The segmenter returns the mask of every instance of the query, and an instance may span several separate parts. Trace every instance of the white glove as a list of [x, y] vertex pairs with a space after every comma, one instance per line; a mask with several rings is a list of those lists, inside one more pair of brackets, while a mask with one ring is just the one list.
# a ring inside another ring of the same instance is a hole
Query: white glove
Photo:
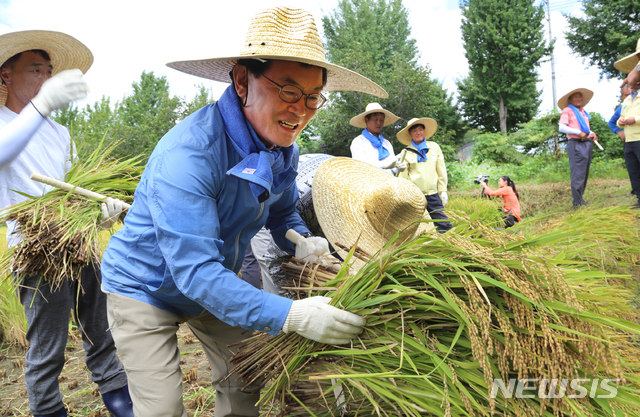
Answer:
[[391, 169], [396, 167], [397, 165], [397, 159], [392, 159], [390, 163], [389, 161], [386, 165], [382, 166], [382, 169]]
[[301, 237], [296, 243], [295, 257], [303, 261], [311, 263], [315, 262], [319, 258], [325, 256], [330, 256], [328, 241], [321, 237], [312, 236], [307, 238]]
[[398, 172], [402, 172], [406, 170], [407, 168], [407, 163], [405, 162], [400, 162], [396, 164], [396, 169], [397, 167]]
[[60, 72], [45, 82], [41, 87], [37, 95], [32, 99], [32, 103], [42, 116], [47, 117], [52, 111], [64, 108], [73, 101], [87, 97], [88, 88], [87, 84], [82, 80], [82, 71], [78, 69], [72, 69]]
[[103, 229], [108, 229], [112, 227], [116, 222], [118, 220], [123, 209], [123, 205], [121, 200], [108, 197], [102, 202], [101, 207], [103, 215], [103, 218], [99, 226]]
[[441, 192], [440, 196], [443, 206], [447, 204], [448, 200], [448, 195], [446, 191], [442, 191], [444, 192]]
[[317, 296], [295, 301], [294, 300], [282, 329], [284, 333], [295, 332], [306, 338], [322, 343], [333, 344], [345, 344], [356, 337], [361, 332], [366, 320], [356, 314], [328, 305], [331, 299], [327, 297]]

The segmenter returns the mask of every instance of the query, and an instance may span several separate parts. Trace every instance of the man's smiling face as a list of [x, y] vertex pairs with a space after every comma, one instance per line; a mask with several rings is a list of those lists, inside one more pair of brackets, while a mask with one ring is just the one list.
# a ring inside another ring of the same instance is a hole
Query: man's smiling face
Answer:
[[[248, 89], [246, 85], [246, 68], [239, 68], [240, 75], [236, 78], [237, 90], [243, 103], [248, 91], [248, 97], [243, 112], [260, 138], [267, 147], [275, 145], [283, 147], [291, 146], [295, 141], [297, 137], [315, 115], [317, 110], [309, 109], [306, 105], [304, 96], [294, 103], [287, 103], [280, 98], [280, 88], [264, 77], [248, 74]], [[292, 85], [297, 87], [305, 94], [320, 94], [323, 88], [323, 71], [320, 67], [304, 65], [300, 63], [291, 61], [273, 61], [270, 66], [263, 74], [279, 85]]]

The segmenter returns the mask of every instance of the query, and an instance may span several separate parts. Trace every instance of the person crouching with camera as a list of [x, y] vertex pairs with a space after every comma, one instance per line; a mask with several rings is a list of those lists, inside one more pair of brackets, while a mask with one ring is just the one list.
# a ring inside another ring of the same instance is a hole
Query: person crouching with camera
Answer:
[[483, 193], [490, 196], [501, 196], [503, 199], [503, 210], [505, 226], [507, 228], [514, 226], [516, 222], [520, 222], [521, 210], [519, 200], [519, 196], [514, 183], [508, 176], [501, 176], [498, 181], [499, 189], [494, 191], [489, 187], [485, 181], [480, 181], [480, 184], [483, 188]]

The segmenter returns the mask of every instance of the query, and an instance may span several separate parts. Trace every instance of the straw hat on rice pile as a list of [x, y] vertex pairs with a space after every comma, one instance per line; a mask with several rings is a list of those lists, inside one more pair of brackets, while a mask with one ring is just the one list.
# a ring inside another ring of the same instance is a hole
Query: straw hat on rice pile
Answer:
[[321, 227], [327, 239], [343, 259], [348, 255], [338, 244], [351, 248], [356, 245], [370, 255], [376, 254], [399, 231], [399, 237], [397, 243], [414, 238], [433, 229], [433, 223], [420, 221], [431, 220], [426, 210], [426, 200], [420, 189], [408, 180], [391, 176], [386, 172], [370, 164], [350, 158], [336, 157], [324, 162], [316, 172], [312, 189], [315, 212]]

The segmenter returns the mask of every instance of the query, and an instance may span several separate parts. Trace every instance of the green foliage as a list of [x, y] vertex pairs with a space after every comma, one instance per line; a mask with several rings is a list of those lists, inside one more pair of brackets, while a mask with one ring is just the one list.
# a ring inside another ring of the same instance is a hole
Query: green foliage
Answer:
[[[453, 162], [447, 164], [447, 171], [450, 186], [465, 190], [479, 187], [472, 182], [477, 175], [486, 175], [490, 176], [489, 185], [493, 187], [497, 185], [497, 179], [503, 175], [509, 176], [517, 184], [523, 181], [534, 184], [539, 184], [549, 182], [568, 182], [570, 178], [570, 169], [568, 157], [565, 152], [559, 155], [545, 153], [537, 155], [523, 155], [519, 164], [497, 163], [489, 158], [483, 161]], [[598, 159], [594, 158], [590, 168], [589, 179], [597, 178], [622, 179], [628, 178], [623, 159]]]
[[350, 118], [364, 111], [368, 103], [375, 101], [402, 118], [397, 123], [386, 127], [381, 134], [393, 144], [398, 153], [403, 147], [395, 138], [396, 133], [406, 125], [406, 121], [414, 117], [433, 117], [438, 123], [439, 127], [433, 140], [441, 144], [461, 143], [467, 128], [452, 102], [452, 98], [438, 81], [430, 78], [430, 69], [417, 64], [418, 51], [414, 39], [409, 39], [411, 30], [408, 19], [408, 12], [399, 0], [340, 0], [334, 12], [322, 19], [326, 39], [327, 55], [331, 62], [351, 69], [369, 78], [383, 86], [389, 94], [389, 99], [383, 100], [362, 93], [350, 92], [329, 92], [329, 102], [310, 124], [325, 145], [328, 153], [338, 156], [351, 156], [349, 148], [351, 142], [362, 130], [348, 124]]
[[640, 0], [582, 0], [582, 12], [579, 16], [564, 15], [568, 22], [568, 29], [565, 33], [568, 44], [575, 54], [580, 56], [591, 65], [599, 68], [601, 77], [616, 78], [621, 74], [614, 66], [615, 61], [634, 52], [636, 48], [636, 43], [640, 35]]
[[510, 137], [497, 133], [486, 133], [476, 137], [473, 152], [473, 161], [480, 162], [490, 160], [499, 163], [501, 162], [513, 164], [520, 164], [523, 158], [523, 155], [516, 148], [514, 144], [510, 141]]
[[591, 130], [597, 134], [599, 142], [604, 149], [604, 151], [602, 151], [594, 145], [594, 159], [624, 159], [624, 143], [619, 136], [611, 131], [608, 125], [608, 120], [598, 113], [590, 113], [591, 117], [590, 124]]
[[141, 164], [145, 162], [160, 138], [180, 120], [210, 102], [208, 89], [201, 85], [195, 97], [189, 102], [178, 96], [170, 96], [168, 83], [165, 76], [157, 77], [152, 73], [143, 72], [139, 82], [132, 83], [133, 93], [112, 105], [109, 98], [103, 96], [101, 100], [80, 110], [72, 106], [57, 112], [53, 117], [57, 122], [69, 128], [73, 135], [81, 160], [91, 154], [104, 139], [106, 145], [118, 143], [112, 154], [115, 158], [127, 158], [141, 155]]
[[300, 154], [321, 153], [323, 152], [322, 148], [322, 144], [317, 138], [316, 129], [313, 125], [308, 125], [300, 134], [296, 139], [296, 141], [299, 147]]
[[461, 4], [463, 17], [461, 30], [470, 70], [469, 77], [459, 81], [460, 99], [465, 115], [472, 126], [482, 128], [491, 132], [499, 131], [505, 135], [519, 123], [526, 122], [536, 114], [540, 101], [535, 85], [538, 80], [536, 71], [542, 59], [550, 53], [550, 48], [545, 45], [543, 20], [544, 12], [542, 6], [535, 6], [533, 0], [515, 2], [498, 0], [462, 0]]
[[[491, 133], [501, 132], [500, 121], [500, 101], [493, 92], [470, 75], [457, 81], [459, 97], [459, 103], [470, 125]], [[518, 124], [532, 119], [536, 115], [540, 103], [539, 92], [536, 88], [537, 79], [534, 78], [519, 86], [520, 93], [509, 100], [506, 115], [506, 132], [512, 132], [517, 129]]]
[[565, 134], [558, 131], [558, 127], [560, 114], [557, 110], [553, 110], [540, 117], [518, 125], [519, 129], [510, 136], [511, 142], [522, 147], [523, 152], [539, 154], [544, 153], [558, 153], [559, 149], [559, 143], [566, 142], [567, 139]]

